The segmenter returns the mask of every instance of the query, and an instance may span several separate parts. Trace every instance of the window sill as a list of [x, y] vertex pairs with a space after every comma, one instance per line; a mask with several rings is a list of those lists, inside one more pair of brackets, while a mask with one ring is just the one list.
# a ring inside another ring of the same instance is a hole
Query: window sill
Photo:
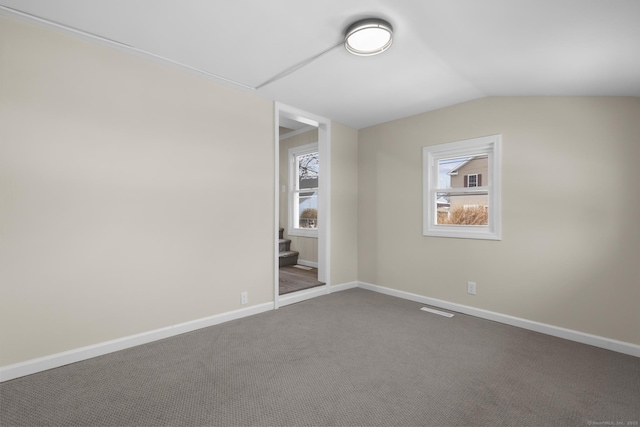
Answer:
[[460, 238], [467, 239], [495, 240], [497, 241], [501, 240], [500, 234], [486, 229], [476, 230], [467, 229], [463, 230], [457, 229], [449, 229], [432, 229], [424, 230], [423, 236], [428, 237]]
[[316, 229], [289, 229], [287, 234], [290, 236], [304, 237], [311, 238], [318, 238], [318, 230]]

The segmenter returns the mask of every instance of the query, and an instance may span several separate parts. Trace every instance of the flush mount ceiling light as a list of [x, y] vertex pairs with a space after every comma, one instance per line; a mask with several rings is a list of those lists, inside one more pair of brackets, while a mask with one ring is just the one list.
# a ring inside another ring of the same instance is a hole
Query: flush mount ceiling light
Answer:
[[376, 55], [383, 52], [389, 48], [393, 41], [393, 30], [391, 25], [382, 19], [370, 18], [355, 22], [347, 30], [344, 37], [344, 41], [336, 44], [323, 51], [288, 68], [253, 88], [253, 89], [258, 90], [277, 81], [309, 64], [337, 48], [342, 44], [351, 54], [362, 56], [369, 56]]
[[344, 46], [350, 53], [361, 56], [369, 56], [378, 54], [383, 52], [391, 46], [393, 39], [393, 30], [390, 24], [384, 20], [371, 18], [358, 21], [353, 24], [347, 29], [344, 41]]

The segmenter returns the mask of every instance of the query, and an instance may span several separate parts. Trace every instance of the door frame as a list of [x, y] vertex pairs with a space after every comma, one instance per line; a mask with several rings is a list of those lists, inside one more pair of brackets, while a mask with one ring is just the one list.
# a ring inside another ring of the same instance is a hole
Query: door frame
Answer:
[[[330, 250], [331, 208], [330, 204], [331, 176], [331, 120], [275, 101], [274, 116], [275, 127], [274, 132], [274, 162], [275, 166], [274, 175], [274, 246], [274, 310], [282, 306], [329, 293], [330, 287]], [[301, 291], [286, 295], [282, 297], [279, 294], [279, 252], [278, 237], [280, 225], [279, 221], [280, 203], [280, 182], [279, 178], [280, 160], [280, 137], [279, 132], [280, 116], [319, 128], [318, 129], [318, 146], [320, 165], [318, 208], [318, 218], [320, 226], [318, 230], [318, 280], [325, 283], [324, 286]]]

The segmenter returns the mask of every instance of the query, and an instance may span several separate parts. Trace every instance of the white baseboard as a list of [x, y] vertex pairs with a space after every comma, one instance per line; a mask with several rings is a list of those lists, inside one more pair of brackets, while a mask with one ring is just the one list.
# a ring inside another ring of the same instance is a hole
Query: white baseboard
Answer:
[[400, 298], [445, 309], [466, 314], [477, 317], [498, 322], [569, 340], [633, 356], [640, 357], [640, 345], [611, 339], [551, 325], [490, 311], [441, 300], [371, 284], [364, 282], [358, 282], [358, 287], [364, 289]]
[[[638, 357], [640, 357], [640, 345], [615, 340], [520, 318], [402, 291], [362, 282], [350, 282], [342, 284], [315, 288], [280, 297], [279, 303], [280, 307], [310, 299], [315, 297], [358, 287], [364, 289], [400, 298], [518, 327]], [[274, 309], [274, 303], [270, 302], [176, 325], [101, 343], [51, 355], [11, 365], [0, 367], [0, 382], [6, 381], [39, 372], [155, 341], [264, 312]]]
[[279, 297], [279, 307], [281, 307], [300, 302], [320, 296], [355, 288], [359, 287], [356, 281], [330, 286], [322, 286], [289, 294]]
[[315, 262], [298, 259], [297, 262], [297, 264], [310, 267], [317, 268], [318, 268], [318, 262]]
[[283, 307], [287, 305], [293, 304], [304, 301], [309, 299], [328, 294], [329, 292], [329, 287], [326, 285], [299, 291], [284, 295], [279, 297], [278, 303], [279, 307]]
[[47, 356], [7, 366], [0, 368], [0, 382], [6, 381], [27, 375], [66, 365], [106, 354], [196, 330], [268, 311], [274, 309], [274, 304], [270, 302], [200, 319], [125, 337], [105, 342]]
[[[0, 367], [0, 382], [2, 382], [95, 357], [189, 332], [199, 329], [254, 315], [274, 309], [274, 303], [270, 302], [208, 317], [117, 339], [46, 356], [11, 365]], [[303, 291], [281, 297], [279, 302], [280, 306], [284, 306], [319, 296], [357, 287], [359, 282], [352, 282], [329, 287], [324, 286]]]
[[329, 291], [329, 293], [333, 293], [342, 291], [350, 289], [357, 288], [358, 286], [358, 282], [354, 281], [355, 282], [350, 282], [337, 285], [330, 286]]

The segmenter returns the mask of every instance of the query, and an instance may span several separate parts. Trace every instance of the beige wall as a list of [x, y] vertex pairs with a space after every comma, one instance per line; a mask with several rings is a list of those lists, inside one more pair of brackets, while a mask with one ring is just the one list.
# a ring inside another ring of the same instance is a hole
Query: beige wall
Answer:
[[[487, 98], [364, 129], [359, 132], [358, 276], [361, 281], [640, 345], [640, 285], [638, 258], [640, 251], [640, 198], [636, 187], [640, 180], [640, 98]], [[422, 236], [422, 146], [502, 133], [503, 149], [503, 241], [464, 240]], [[477, 296], [466, 294], [466, 281], [477, 281]]]
[[[318, 142], [318, 129], [309, 130], [311, 131], [280, 140], [279, 167], [279, 177], [280, 187], [285, 186], [286, 192], [280, 192], [279, 203], [279, 208], [280, 226], [285, 229], [284, 236], [292, 241], [291, 245], [291, 249], [299, 252], [299, 260], [308, 261], [314, 263], [318, 263], [318, 239], [310, 237], [294, 236], [288, 234], [288, 215], [289, 211], [288, 206], [289, 167], [288, 154], [289, 149], [295, 147]], [[322, 165], [322, 159], [320, 161]]]
[[357, 263], [358, 197], [358, 131], [334, 122], [331, 128], [331, 245], [331, 285], [338, 285], [357, 281], [358, 273]]
[[254, 177], [273, 177], [273, 145], [273, 102], [226, 86], [104, 46], [10, 18], [0, 17], [0, 298], [0, 362], [2, 366], [241, 308], [240, 293], [247, 290], [250, 305], [273, 301], [273, 180]]

